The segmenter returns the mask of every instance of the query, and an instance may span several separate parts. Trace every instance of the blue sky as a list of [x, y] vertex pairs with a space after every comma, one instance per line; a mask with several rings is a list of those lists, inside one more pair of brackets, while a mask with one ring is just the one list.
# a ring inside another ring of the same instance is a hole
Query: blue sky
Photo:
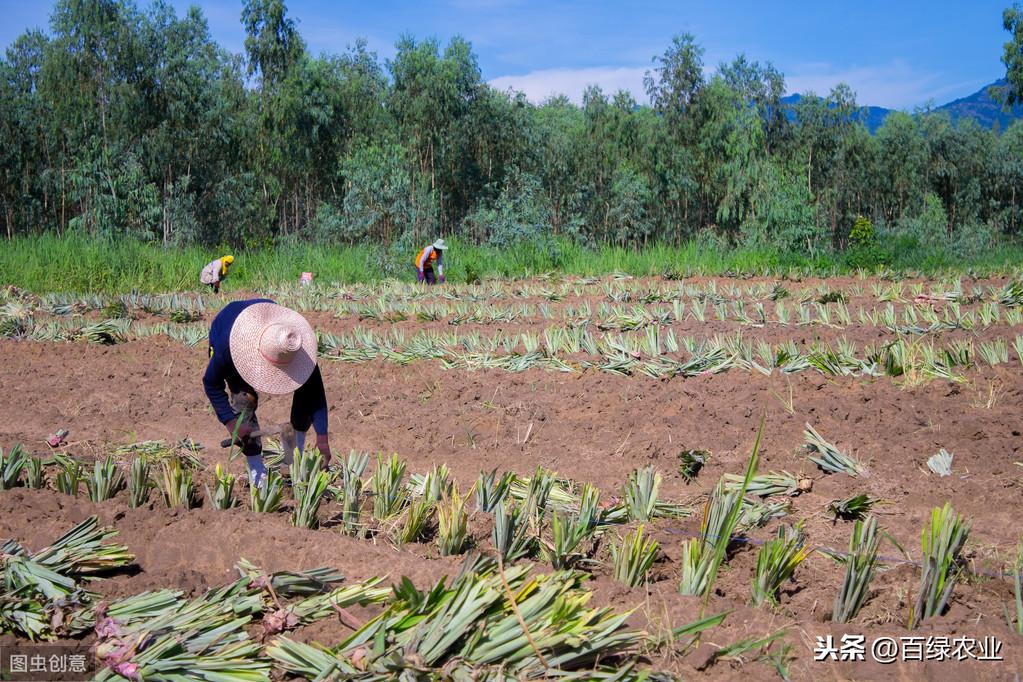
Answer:
[[[1007, 34], [1001, 27], [1001, 12], [1012, 0], [932, 1], [902, 0], [842, 2], [750, 1], [639, 0], [632, 2], [513, 0], [426, 0], [421, 2], [290, 0], [286, 5], [313, 53], [339, 53], [360, 36], [384, 59], [394, 54], [393, 44], [403, 34], [446, 40], [460, 34], [472, 43], [485, 78], [497, 87], [521, 89], [536, 102], [557, 91], [577, 100], [586, 84], [597, 83], [610, 92], [625, 87], [643, 102], [642, 78], [653, 56], [664, 51], [674, 34], [692, 32], [706, 51], [705, 59], [709, 69], [743, 51], [750, 59], [773, 62], [786, 76], [789, 92], [827, 92], [836, 82], [845, 81], [857, 92], [859, 103], [909, 109], [932, 101], [938, 104], [971, 93], [1005, 73], [1000, 57]], [[229, 50], [242, 52], [244, 35], [240, 22], [241, 0], [171, 0], [181, 13], [191, 4], [202, 6], [215, 39]], [[26, 28], [47, 27], [52, 3], [0, 0], [0, 44], [7, 46]]]

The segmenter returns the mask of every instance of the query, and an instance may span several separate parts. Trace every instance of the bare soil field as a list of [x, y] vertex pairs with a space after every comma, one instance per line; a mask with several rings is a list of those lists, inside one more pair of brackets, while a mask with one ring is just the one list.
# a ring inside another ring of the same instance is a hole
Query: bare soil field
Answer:
[[[411, 475], [445, 463], [464, 496], [484, 470], [530, 477], [540, 466], [575, 484], [599, 488], [603, 506], [625, 504], [630, 473], [650, 465], [662, 478], [657, 496], [692, 512], [643, 524], [660, 549], [642, 585], [630, 588], [615, 580], [610, 546], [641, 523], [631, 518], [588, 540], [575, 569], [584, 572], [593, 605], [630, 613], [626, 625], [655, 639], [626, 653], [643, 671], [724, 679], [1016, 679], [1023, 668], [1023, 636], [1015, 632], [1014, 564], [1021, 536], [1023, 375], [1015, 345], [1023, 328], [1005, 280], [895, 283], [872, 279], [789, 282], [720, 279], [677, 282], [659, 280], [537, 281], [435, 290], [424, 296], [393, 287], [262, 293], [304, 311], [321, 335], [321, 367], [328, 395], [332, 446], [337, 461], [350, 451], [399, 455]], [[167, 307], [127, 303], [127, 325], [115, 343], [93, 343], [81, 326], [107, 319], [110, 311], [83, 302], [68, 315], [61, 302], [7, 294], [23, 306], [21, 333], [0, 340], [0, 449], [21, 444], [29, 454], [50, 458], [55, 451], [91, 463], [129, 444], [145, 441], [197, 442], [199, 505], [169, 509], [158, 493], [137, 509], [129, 506], [127, 490], [99, 503], [57, 492], [50, 463], [44, 490], [18, 485], [0, 492], [0, 534], [36, 551], [93, 514], [135, 557], [133, 565], [89, 586], [108, 601], [166, 587], [194, 596], [238, 578], [234, 564], [245, 558], [268, 572], [334, 566], [352, 582], [382, 576], [387, 586], [406, 575], [421, 590], [458, 573], [466, 555], [492, 553], [493, 517], [469, 504], [468, 544], [459, 556], [441, 556], [432, 537], [396, 547], [365, 507], [367, 531], [355, 538], [342, 532], [340, 500], [324, 501], [315, 531], [290, 524], [290, 498], [276, 514], [250, 512], [241, 461], [218, 446], [224, 434], [202, 391], [206, 340], [190, 345], [163, 333], [138, 333], [145, 324], [166, 324]], [[758, 472], [787, 472], [802, 484], [797, 494], [747, 495], [753, 504], [785, 502], [763, 520], [738, 527], [713, 586], [705, 597], [679, 594], [684, 543], [700, 536], [705, 507], [722, 475], [743, 475], [763, 423]], [[881, 532], [879, 562], [864, 603], [849, 623], [834, 622], [832, 609], [847, 568], [827, 552], [848, 552], [853, 523], [828, 511], [832, 501], [867, 494]], [[953, 588], [943, 613], [907, 626], [922, 581], [921, 536], [935, 508], [947, 503], [973, 526], [953, 565]], [[800, 523], [808, 553], [770, 603], [751, 605], [759, 553], [780, 529]], [[860, 476], [826, 472], [808, 459], [807, 424], [863, 468]], [[353, 633], [351, 620], [338, 615], [293, 629], [294, 640], [334, 645]], [[206, 490], [217, 462], [238, 475], [236, 508], [215, 510]], [[815, 660], [821, 638], [864, 635], [865, 660]], [[997, 660], [939, 654], [941, 638], [1000, 641]], [[669, 641], [671, 631], [703, 616], [728, 612], [695, 640]], [[263, 424], [286, 421], [291, 397], [266, 397], [259, 410]], [[54, 342], [33, 331], [74, 318], [80, 336]], [[889, 636], [904, 647], [892, 663], [878, 661], [870, 644]], [[690, 481], [682, 474], [682, 452], [704, 451], [707, 462]], [[930, 470], [928, 459], [943, 449], [955, 455], [949, 476]], [[200, 318], [187, 324], [206, 327], [222, 300], [194, 304]], [[554, 328], [589, 330], [593, 339], [549, 340]], [[45, 439], [61, 428], [69, 430], [66, 444], [51, 449]], [[924, 660], [913, 660], [906, 637], [922, 638]], [[552, 564], [536, 553], [522, 561], [547, 574]], [[95, 634], [59, 640], [88, 651]], [[787, 343], [810, 362], [805, 366], [776, 350]], [[351, 609], [357, 621], [373, 616], [375, 606]], [[0, 648], [23, 640], [11, 633], [0, 635]], [[127, 472], [132, 456], [120, 453], [114, 461]], [[430, 342], [433, 356], [413, 345], [416, 338]]]

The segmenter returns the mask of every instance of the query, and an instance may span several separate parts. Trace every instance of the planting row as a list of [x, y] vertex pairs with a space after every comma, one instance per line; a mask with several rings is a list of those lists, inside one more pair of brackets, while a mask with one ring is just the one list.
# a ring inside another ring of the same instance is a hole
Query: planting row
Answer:
[[[434, 466], [428, 473], [406, 476], [406, 464], [396, 456], [378, 457], [375, 472], [367, 479], [368, 454], [353, 453], [334, 470], [324, 470], [318, 452], [298, 453], [287, 480], [273, 469], [280, 456], [271, 459], [271, 470], [262, 486], [249, 488], [249, 505], [253, 512], [272, 513], [290, 508], [291, 524], [303, 528], [331, 527], [353, 537], [387, 538], [397, 547], [415, 543], [433, 543], [440, 555], [458, 555], [475, 547], [508, 564], [527, 559], [547, 563], [554, 569], [602, 569], [630, 588], [644, 583], [662, 554], [657, 542], [648, 536], [646, 524], [658, 518], [680, 518], [692, 514], [686, 507], [658, 499], [661, 477], [651, 466], [637, 469], [629, 477], [620, 497], [602, 502], [600, 491], [588, 484], [576, 484], [540, 468], [530, 477], [482, 471], [468, 493], [461, 495], [446, 466]], [[744, 475], [725, 474], [714, 487], [704, 507], [699, 533], [683, 542], [677, 576], [679, 593], [709, 597], [732, 540], [792, 511], [789, 503], [772, 498], [800, 495], [812, 485], [786, 472], [758, 472], [759, 435]], [[86, 476], [80, 462], [57, 455], [51, 465], [58, 469], [53, 485], [64, 494], [77, 495], [83, 477], [92, 501], [104, 501], [126, 487], [131, 507], [148, 504], [151, 489], [159, 488], [166, 506], [190, 507], [198, 502], [194, 461], [166, 448], [153, 459], [142, 455], [132, 460], [127, 478], [110, 457], [94, 463], [91, 474]], [[944, 611], [956, 582], [967, 570], [960, 558], [971, 527], [947, 506], [936, 510], [923, 535], [920, 584], [906, 622], [908, 627]], [[842, 623], [854, 618], [869, 596], [882, 536], [870, 509], [879, 501], [864, 492], [830, 503], [830, 514], [853, 523], [848, 553], [818, 549], [845, 566], [845, 576], [835, 598], [832, 619]], [[776, 605], [780, 591], [811, 552], [802, 521], [779, 529], [759, 550], [749, 599], [753, 605]], [[806, 434], [807, 459], [825, 473], [858, 479], [868, 473], [865, 465], [836, 448], [808, 424]], [[27, 487], [46, 486], [42, 462], [16, 449], [0, 459], [4, 488], [16, 486], [23, 468]], [[216, 466], [204, 503], [217, 509], [236, 507], [235, 478]], [[679, 470], [688, 479], [698, 476], [707, 456], [702, 452], [681, 453]], [[928, 467], [939, 476], [951, 474], [952, 456], [943, 451], [929, 460]], [[484, 535], [469, 531], [475, 513], [489, 520], [489, 545], [483, 544]], [[1023, 607], [1022, 554], [1014, 570], [1016, 608]], [[1007, 620], [1015, 630], [1023, 627], [1022, 611]], [[161, 475], [154, 486], [150, 473], [156, 461]], [[334, 502], [337, 507], [325, 517], [321, 508]]]

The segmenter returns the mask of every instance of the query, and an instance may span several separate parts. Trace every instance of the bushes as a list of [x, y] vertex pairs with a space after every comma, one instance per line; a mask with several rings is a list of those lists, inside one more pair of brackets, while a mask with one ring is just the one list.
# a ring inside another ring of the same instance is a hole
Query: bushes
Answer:
[[858, 216], [855, 221], [850, 231], [848, 240], [849, 246], [844, 256], [845, 263], [851, 268], [872, 269], [881, 265], [890, 260], [889, 254], [878, 241], [877, 234], [870, 220], [862, 216]]

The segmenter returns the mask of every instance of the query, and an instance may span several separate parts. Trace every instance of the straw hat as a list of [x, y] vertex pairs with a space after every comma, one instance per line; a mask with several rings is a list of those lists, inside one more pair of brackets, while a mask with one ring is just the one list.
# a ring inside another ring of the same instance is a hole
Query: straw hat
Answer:
[[432, 245], [434, 249], [441, 250], [446, 250], [446, 245], [444, 239], [440, 238], [435, 241]]
[[292, 393], [308, 380], [316, 366], [317, 342], [316, 334], [306, 319], [299, 313], [274, 303], [262, 302], [247, 306], [238, 316], [231, 328], [229, 346], [233, 362], [241, 377], [258, 392], [273, 395]]

